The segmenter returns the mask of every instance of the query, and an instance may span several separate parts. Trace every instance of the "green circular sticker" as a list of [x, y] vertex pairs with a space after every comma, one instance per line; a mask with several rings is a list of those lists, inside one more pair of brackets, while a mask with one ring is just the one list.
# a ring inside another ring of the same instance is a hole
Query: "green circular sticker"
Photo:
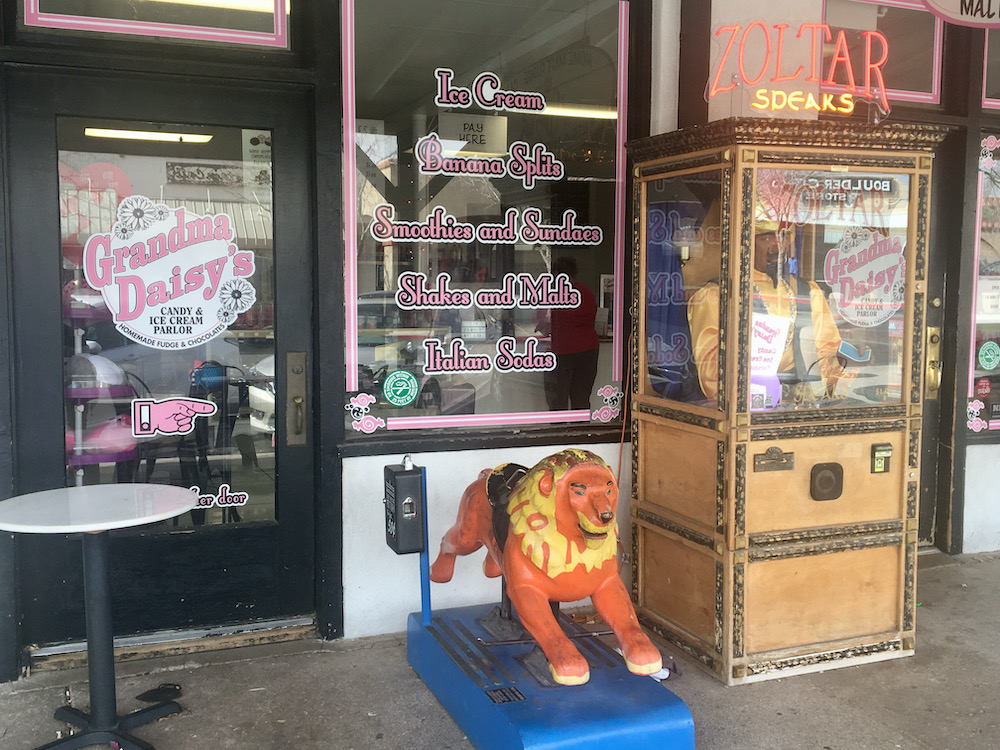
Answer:
[[419, 390], [419, 384], [416, 377], [411, 373], [405, 370], [395, 370], [386, 377], [383, 386], [383, 393], [386, 400], [393, 405], [399, 407], [407, 406], [415, 401]]
[[978, 358], [980, 365], [985, 369], [994, 371], [1000, 363], [1000, 345], [994, 341], [988, 341], [983, 344], [978, 353]]

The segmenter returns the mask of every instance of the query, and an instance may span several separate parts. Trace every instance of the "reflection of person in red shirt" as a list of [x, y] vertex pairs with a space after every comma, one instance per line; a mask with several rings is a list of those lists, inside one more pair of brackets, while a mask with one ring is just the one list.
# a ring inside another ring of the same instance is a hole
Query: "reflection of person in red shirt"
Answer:
[[588, 287], [575, 281], [578, 270], [576, 262], [572, 257], [562, 256], [553, 261], [552, 272], [554, 278], [563, 273], [567, 275], [573, 288], [580, 293], [580, 306], [573, 308], [555, 308], [551, 310], [551, 350], [556, 356], [557, 364], [547, 383], [546, 394], [549, 410], [555, 410], [576, 409], [589, 409], [591, 392], [596, 378], [599, 352], [599, 337], [594, 327], [597, 305], [594, 295]]

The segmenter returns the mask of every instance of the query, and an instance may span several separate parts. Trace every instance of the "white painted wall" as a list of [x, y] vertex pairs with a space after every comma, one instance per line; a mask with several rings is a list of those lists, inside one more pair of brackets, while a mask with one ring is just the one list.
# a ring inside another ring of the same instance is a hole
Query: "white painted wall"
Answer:
[[967, 449], [965, 472], [965, 503], [963, 523], [963, 553], [975, 553], [1000, 550], [1000, 493], [997, 489], [996, 476], [996, 467], [1000, 460], [1000, 445], [970, 445]]
[[[346, 458], [343, 465], [344, 585], [345, 638], [405, 631], [408, 613], [421, 611], [419, 554], [397, 555], [385, 543], [383, 492], [383, 466], [402, 462], [402, 455]], [[560, 450], [562, 446], [534, 447], [411, 454], [415, 465], [426, 467], [429, 515], [429, 549], [433, 563], [442, 536], [455, 521], [461, 494], [483, 469], [511, 461], [531, 466], [543, 458]], [[446, 584], [431, 584], [431, 606], [436, 609], [500, 601], [500, 579], [488, 579], [481, 573], [485, 550], [457, 560], [454, 579]], [[629, 551], [631, 544], [629, 514], [631, 483], [630, 449], [628, 443], [622, 447], [619, 511], [621, 548]], [[567, 446], [587, 449], [602, 457], [616, 473], [619, 462], [619, 446], [614, 444]]]
[[680, 25], [680, 0], [654, 0], [652, 6], [652, 47], [651, 51], [652, 65], [650, 134], [655, 135], [676, 130], [678, 118], [677, 107], [679, 79]]

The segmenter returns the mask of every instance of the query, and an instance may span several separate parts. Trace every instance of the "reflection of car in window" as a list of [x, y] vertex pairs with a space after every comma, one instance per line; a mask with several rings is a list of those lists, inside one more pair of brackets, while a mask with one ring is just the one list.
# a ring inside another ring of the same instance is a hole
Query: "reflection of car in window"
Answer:
[[359, 389], [377, 397], [387, 373], [397, 369], [407, 369], [420, 379], [421, 373], [418, 360], [422, 361], [422, 340], [444, 334], [427, 325], [427, 311], [404, 311], [397, 306], [394, 293], [390, 291], [379, 291], [360, 295], [358, 303], [358, 347]]
[[479, 308], [406, 310], [399, 308], [393, 291], [376, 291], [360, 294], [358, 300], [358, 350], [359, 390], [370, 394], [382, 401], [381, 388], [386, 375], [396, 370], [407, 370], [417, 378], [421, 390], [412, 407], [431, 409], [444, 413], [475, 413], [477, 397], [494, 396], [495, 384], [490, 372], [474, 375], [425, 374], [425, 340], [436, 339], [447, 349], [453, 339], [462, 339], [467, 353], [494, 355], [495, 341], [501, 334], [501, 322], [494, 314]]
[[262, 359], [248, 370], [247, 379], [251, 383], [248, 388], [248, 404], [250, 412], [250, 428], [260, 431], [273, 434], [275, 430], [275, 356], [271, 355]]
[[132, 341], [117, 330], [112, 320], [95, 322], [86, 328], [83, 338], [87, 352], [109, 359], [139, 381], [139, 391], [156, 398], [187, 396], [191, 385], [191, 372], [197, 363], [213, 361], [225, 367], [238, 367], [240, 363], [240, 351], [236, 345], [220, 337], [192, 348], [180, 350], [159, 350]]

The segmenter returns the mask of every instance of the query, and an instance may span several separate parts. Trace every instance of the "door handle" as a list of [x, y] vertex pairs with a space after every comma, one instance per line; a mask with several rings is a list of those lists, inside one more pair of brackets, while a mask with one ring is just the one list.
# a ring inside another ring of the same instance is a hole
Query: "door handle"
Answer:
[[937, 361], [928, 362], [927, 385], [925, 398], [936, 398], [941, 385], [942, 375], [941, 363]]
[[941, 334], [940, 327], [933, 326], [927, 328], [926, 343], [926, 356], [924, 400], [937, 400], [942, 380], [942, 362], [940, 357], [941, 343]]
[[309, 415], [307, 356], [306, 352], [286, 352], [286, 390], [285, 445], [290, 446], [308, 446], [308, 432], [307, 427]]

